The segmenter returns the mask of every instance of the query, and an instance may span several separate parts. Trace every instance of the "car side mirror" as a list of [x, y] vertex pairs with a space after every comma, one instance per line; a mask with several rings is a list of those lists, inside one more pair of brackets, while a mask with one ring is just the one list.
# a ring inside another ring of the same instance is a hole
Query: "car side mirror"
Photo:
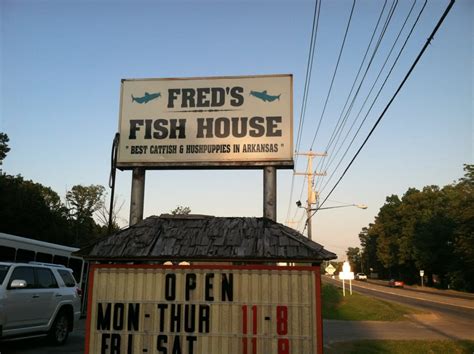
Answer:
[[24, 280], [16, 279], [11, 282], [10, 287], [12, 289], [17, 289], [26, 288], [27, 286], [27, 282]]

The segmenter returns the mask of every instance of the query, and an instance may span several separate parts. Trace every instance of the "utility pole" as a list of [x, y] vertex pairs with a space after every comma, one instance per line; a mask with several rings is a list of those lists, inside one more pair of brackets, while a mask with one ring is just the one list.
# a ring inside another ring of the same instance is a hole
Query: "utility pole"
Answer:
[[312, 190], [314, 176], [325, 176], [327, 173], [321, 173], [313, 172], [313, 158], [317, 156], [320, 157], [324, 157], [328, 155], [325, 153], [318, 153], [310, 151], [303, 153], [296, 153], [296, 155], [307, 156], [308, 162], [307, 173], [300, 173], [296, 172], [295, 175], [303, 175], [307, 176], [307, 182], [308, 186], [307, 191], [308, 194], [307, 199], [306, 214], [307, 212], [307, 227], [308, 231], [307, 234], [310, 241], [312, 238], [311, 205], [316, 203], [317, 198], [316, 196], [316, 192]]

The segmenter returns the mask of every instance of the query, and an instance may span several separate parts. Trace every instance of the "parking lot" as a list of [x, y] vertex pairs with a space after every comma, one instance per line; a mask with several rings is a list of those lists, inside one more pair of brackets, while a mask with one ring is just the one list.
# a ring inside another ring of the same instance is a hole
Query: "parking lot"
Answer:
[[69, 336], [68, 340], [64, 346], [53, 346], [48, 342], [47, 338], [42, 338], [26, 339], [4, 343], [0, 343], [0, 354], [48, 354], [57, 353], [80, 354], [84, 354], [85, 336], [85, 319], [81, 319], [76, 325], [75, 329]]

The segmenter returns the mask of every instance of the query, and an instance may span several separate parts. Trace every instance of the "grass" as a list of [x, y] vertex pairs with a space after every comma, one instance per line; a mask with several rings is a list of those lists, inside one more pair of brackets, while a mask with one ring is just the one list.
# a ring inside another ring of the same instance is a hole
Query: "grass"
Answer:
[[337, 353], [366, 354], [383, 354], [387, 353], [394, 354], [443, 354], [447, 353], [454, 354], [474, 353], [474, 341], [425, 341], [417, 340], [389, 341], [367, 340], [362, 340], [360, 341], [335, 343], [324, 347], [324, 352], [327, 354]]
[[360, 321], [368, 320], [373, 321], [397, 321], [406, 319], [405, 315], [421, 313], [421, 311], [394, 303], [380, 300], [353, 292], [351, 296], [347, 290], [345, 298], [342, 294], [342, 289], [336, 287], [330, 284], [323, 284], [322, 289], [322, 312], [324, 320], [325, 319]]

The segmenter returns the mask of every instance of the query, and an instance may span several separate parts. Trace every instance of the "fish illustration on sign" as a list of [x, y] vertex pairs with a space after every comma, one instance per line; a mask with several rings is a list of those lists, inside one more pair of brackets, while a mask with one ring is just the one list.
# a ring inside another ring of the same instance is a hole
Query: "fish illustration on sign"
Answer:
[[132, 95], [131, 94], [132, 100], [133, 103], [134, 101], [140, 104], [147, 103], [150, 101], [155, 99], [161, 97], [161, 93], [153, 93], [151, 94], [147, 92], [144, 93], [146, 94], [142, 97], [135, 97]]
[[277, 98], [279, 101], [281, 94], [277, 95], [269, 95], [266, 90], [265, 90], [261, 92], [257, 91], [250, 91], [250, 95], [260, 99], [264, 101], [265, 102], [272, 102], [276, 100]]

